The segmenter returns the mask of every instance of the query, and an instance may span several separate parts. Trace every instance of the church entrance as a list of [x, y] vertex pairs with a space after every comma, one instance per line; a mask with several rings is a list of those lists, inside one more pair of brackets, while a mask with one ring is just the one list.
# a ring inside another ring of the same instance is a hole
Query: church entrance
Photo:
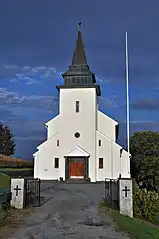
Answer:
[[74, 159], [70, 159], [70, 178], [75, 178], [80, 179], [84, 178], [84, 165], [85, 167], [84, 163], [84, 159], [82, 158], [83, 159], [79, 158], [72, 158]]
[[88, 178], [88, 157], [65, 157], [65, 175], [66, 179], [84, 179]]

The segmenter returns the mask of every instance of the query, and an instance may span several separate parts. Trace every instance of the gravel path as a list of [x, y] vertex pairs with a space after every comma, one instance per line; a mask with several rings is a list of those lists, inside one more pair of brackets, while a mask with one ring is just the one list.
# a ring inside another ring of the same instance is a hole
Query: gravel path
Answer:
[[112, 219], [100, 212], [98, 206], [99, 202], [103, 196], [104, 190], [104, 184], [69, 184], [63, 183], [48, 189], [42, 192], [43, 196], [49, 201], [39, 208], [36, 208], [36, 213], [33, 213], [32, 215], [25, 219], [24, 224], [11, 235], [9, 239], [72, 239], [96, 239], [94, 238], [103, 239], [115, 238], [126, 239], [130, 238], [125, 234], [121, 232], [116, 232], [113, 224]]

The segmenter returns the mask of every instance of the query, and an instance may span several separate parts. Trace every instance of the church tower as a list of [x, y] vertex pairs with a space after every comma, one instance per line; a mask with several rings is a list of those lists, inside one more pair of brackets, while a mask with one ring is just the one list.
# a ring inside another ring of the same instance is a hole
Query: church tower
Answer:
[[89, 171], [88, 173], [93, 180], [95, 180], [96, 174], [96, 138], [97, 120], [98, 96], [100, 96], [100, 86], [96, 84], [95, 75], [91, 71], [88, 64], [87, 65], [87, 60], [81, 33], [80, 24], [78, 26], [78, 32], [77, 36], [76, 45], [73, 53], [72, 62], [67, 71], [62, 75], [64, 79], [64, 84], [57, 86], [58, 91], [59, 89], [60, 97], [59, 113], [63, 124], [62, 131], [64, 135], [63, 139], [68, 148], [72, 149], [78, 146], [90, 153], [89, 162]]
[[57, 89], [72, 88], [96, 88], [97, 97], [98, 96], [100, 96], [100, 86], [96, 84], [95, 85], [96, 81], [94, 73], [91, 72], [88, 63], [87, 65], [87, 60], [84, 46], [82, 38], [81, 28], [80, 30], [81, 23], [79, 23], [78, 26], [78, 32], [75, 49], [73, 53], [72, 62], [67, 71], [62, 75], [64, 79], [64, 85], [57, 86]]

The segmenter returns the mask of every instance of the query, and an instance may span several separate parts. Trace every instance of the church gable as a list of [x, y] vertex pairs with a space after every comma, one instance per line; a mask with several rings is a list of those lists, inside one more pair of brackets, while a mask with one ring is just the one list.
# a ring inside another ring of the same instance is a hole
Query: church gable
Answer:
[[102, 133], [107, 137], [114, 141], [115, 143], [116, 141], [118, 132], [117, 131], [118, 122], [114, 120], [100, 111], [98, 109], [97, 118], [97, 130]]
[[112, 122], [113, 124], [118, 125], [118, 122], [113, 119], [107, 115], [102, 112], [98, 110], [98, 117], [102, 117], [106, 119], [104, 120], [108, 120]]
[[73, 150], [66, 155], [64, 156], [71, 157], [88, 157], [89, 155], [89, 153], [80, 147], [78, 146], [76, 146]]
[[47, 129], [47, 139], [48, 139], [50, 138], [58, 132], [60, 131], [60, 115], [57, 115], [57, 116], [46, 123], [45, 122], [45, 126]]

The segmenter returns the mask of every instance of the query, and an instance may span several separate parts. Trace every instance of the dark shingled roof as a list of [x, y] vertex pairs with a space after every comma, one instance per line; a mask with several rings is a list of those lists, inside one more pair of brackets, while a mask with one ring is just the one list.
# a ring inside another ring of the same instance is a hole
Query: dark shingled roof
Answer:
[[79, 23], [78, 28], [78, 32], [77, 36], [76, 45], [73, 53], [72, 62], [67, 71], [63, 74], [62, 75], [64, 79], [64, 85], [62, 86], [57, 86], [58, 91], [61, 88], [73, 88], [80, 87], [85, 88], [92, 87], [97, 89], [97, 95], [100, 95], [100, 87], [99, 85], [95, 85], [96, 81], [94, 73], [92, 72], [91, 71], [88, 64], [87, 63], [86, 55], [82, 38], [82, 36], [80, 28], [81, 23]]
[[84, 45], [82, 39], [82, 34], [79, 28], [78, 30], [78, 34], [76, 42], [76, 46], [74, 51], [72, 61], [72, 65], [87, 65], [86, 53], [85, 52]]

